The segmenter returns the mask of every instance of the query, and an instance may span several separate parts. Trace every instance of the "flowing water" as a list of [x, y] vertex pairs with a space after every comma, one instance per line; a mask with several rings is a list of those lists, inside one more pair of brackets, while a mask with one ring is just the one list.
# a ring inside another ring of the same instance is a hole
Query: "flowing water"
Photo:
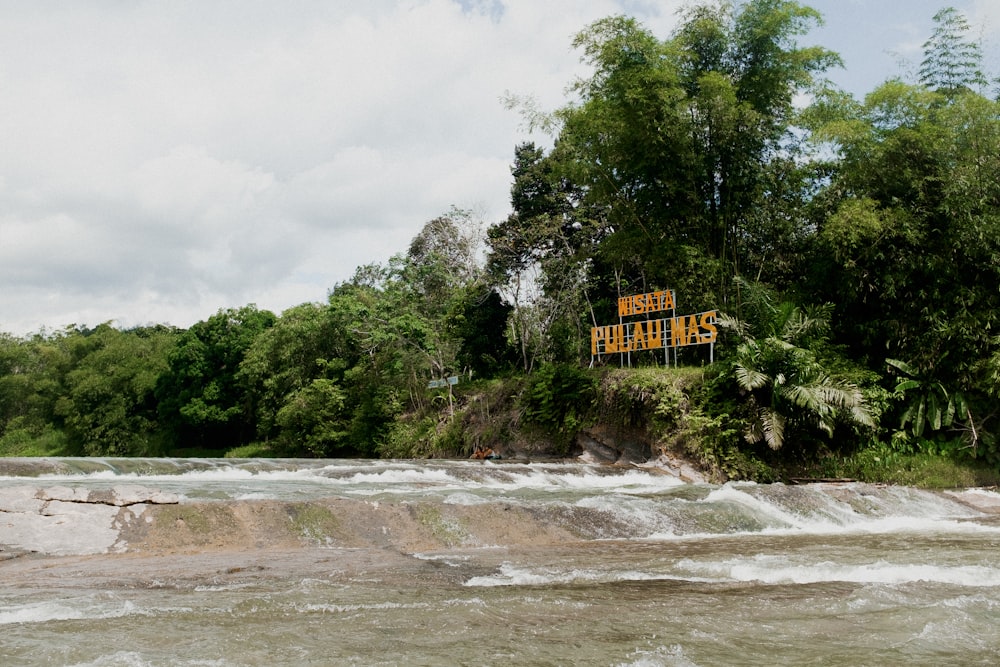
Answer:
[[[573, 462], [540, 464], [454, 461], [267, 461], [112, 459], [11, 460], [0, 460], [0, 491], [48, 487], [99, 490], [134, 484], [179, 496], [179, 505], [131, 507], [133, 531], [100, 552], [78, 544], [45, 553], [3, 529], [14, 522], [0, 515], [0, 611], [0, 664], [5, 665], [897, 665], [996, 665], [1000, 657], [1000, 494], [987, 490], [935, 493], [906, 488], [852, 484], [780, 485], [689, 485], [655, 469], [604, 467]], [[298, 528], [299, 542], [278, 538], [284, 529], [274, 516]], [[193, 533], [201, 515], [207, 539]]]

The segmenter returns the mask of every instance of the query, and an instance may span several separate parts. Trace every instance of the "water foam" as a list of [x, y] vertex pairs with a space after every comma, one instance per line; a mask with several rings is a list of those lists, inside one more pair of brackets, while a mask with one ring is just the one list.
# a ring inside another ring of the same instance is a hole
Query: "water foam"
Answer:
[[467, 587], [539, 586], [581, 583], [597, 584], [623, 582], [680, 580], [684, 578], [669, 574], [632, 570], [602, 570], [579, 568], [566, 570], [521, 568], [509, 563], [502, 563], [496, 574], [472, 577], [462, 584]]
[[823, 561], [805, 564], [792, 562], [786, 556], [758, 555], [751, 558], [739, 558], [722, 561], [698, 561], [683, 559], [677, 563], [677, 568], [694, 576], [714, 578], [719, 581], [742, 582], [754, 582], [768, 584], [807, 584], [840, 582], [895, 585], [919, 582], [938, 583], [966, 587], [984, 587], [991, 588], [1000, 586], [1000, 569], [977, 565], [949, 566], [929, 564], [895, 563], [880, 561], [870, 563], [848, 564]]
[[75, 604], [54, 601], [34, 602], [0, 609], [0, 625], [41, 623], [55, 621], [120, 618], [141, 613], [132, 602], [126, 601], [111, 605], [99, 600], [89, 599], [81, 599]]

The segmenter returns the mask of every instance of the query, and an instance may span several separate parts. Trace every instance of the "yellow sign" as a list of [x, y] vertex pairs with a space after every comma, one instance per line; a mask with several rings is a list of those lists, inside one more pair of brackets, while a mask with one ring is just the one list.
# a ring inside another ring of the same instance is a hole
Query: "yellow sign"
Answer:
[[591, 334], [592, 355], [598, 355], [628, 352], [714, 343], [717, 337], [717, 311], [713, 310], [696, 314], [603, 326], [593, 327]]
[[672, 289], [618, 298], [618, 317], [624, 317], [666, 311], [674, 309], [674, 293]]

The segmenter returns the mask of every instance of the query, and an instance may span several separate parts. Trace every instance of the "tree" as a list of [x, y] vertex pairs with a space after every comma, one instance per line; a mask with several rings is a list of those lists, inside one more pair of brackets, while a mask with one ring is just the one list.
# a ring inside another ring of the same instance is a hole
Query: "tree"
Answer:
[[[406, 405], [419, 406], [426, 396], [428, 380], [457, 372], [464, 337], [456, 334], [470, 294], [480, 284], [478, 225], [470, 212], [453, 208], [449, 213], [429, 221], [411, 243], [407, 255], [395, 255], [385, 264], [360, 266], [351, 280], [333, 287], [326, 306], [303, 306], [295, 310], [287, 326], [283, 321], [262, 337], [245, 361], [242, 373], [261, 391], [271, 432], [286, 450], [299, 441], [314, 455], [374, 455], [393, 421]], [[474, 334], [463, 328], [470, 340]], [[274, 369], [285, 369], [275, 377]]]
[[316, 378], [302, 388], [293, 392], [276, 415], [276, 423], [281, 427], [280, 436], [285, 451], [298, 451], [304, 449], [314, 456], [324, 457], [335, 453], [352, 451], [347, 442], [349, 434], [350, 417], [346, 410], [346, 393], [334, 379]]
[[[491, 285], [511, 308], [508, 324], [511, 341], [519, 348], [523, 370], [531, 372], [538, 360], [577, 359], [586, 329], [598, 321], [591, 298], [589, 280], [597, 245], [608, 233], [603, 211], [584, 202], [583, 191], [558, 172], [559, 159], [530, 143], [516, 146], [511, 193], [512, 213], [507, 219], [489, 228], [486, 273]], [[554, 335], [561, 322], [568, 335]]]
[[[293, 427], [304, 422], [300, 419], [293, 424], [287, 418], [279, 419], [279, 415], [292, 402], [301, 405], [315, 403], [316, 392], [307, 393], [303, 402], [303, 392], [320, 380], [335, 382], [342, 380], [348, 359], [355, 355], [343, 332], [337, 329], [329, 305], [307, 303], [285, 310], [275, 324], [255, 337], [240, 363], [237, 381], [251, 394], [256, 413], [257, 437], [268, 442], [279, 441], [284, 454], [295, 455], [301, 452], [307, 438]], [[315, 437], [310, 442], [310, 451], [315, 455], [320, 455]], [[335, 448], [328, 437], [322, 443], [331, 451]]]
[[717, 307], [726, 301], [732, 276], [738, 275], [752, 254], [760, 251], [749, 243], [754, 214], [766, 200], [774, 183], [766, 167], [790, 154], [794, 94], [812, 85], [814, 77], [840, 61], [835, 54], [818, 47], [800, 47], [795, 40], [821, 19], [815, 11], [786, 0], [752, 0], [735, 9], [728, 4], [690, 8], [672, 38], [662, 42], [631, 18], [611, 17], [594, 22], [573, 40], [594, 73], [573, 87], [579, 99], [554, 113], [559, 122], [552, 169], [571, 184], [588, 210], [600, 212], [602, 230], [585, 277], [592, 289], [592, 303], [613, 302], [620, 291], [669, 286], [685, 294], [692, 309]]
[[26, 418], [33, 412], [31, 404], [34, 391], [36, 361], [31, 347], [27, 342], [5, 334], [0, 334], [0, 437], [17, 420]]
[[472, 211], [460, 209], [453, 206], [448, 213], [433, 219], [425, 224], [411, 242], [406, 256], [413, 266], [422, 270], [419, 276], [425, 294], [432, 301], [445, 294], [441, 293], [476, 280], [480, 276], [482, 269], [478, 256], [483, 243], [481, 225], [476, 219]]
[[340, 440], [338, 453], [352, 453], [356, 455], [372, 455], [386, 434], [391, 421], [401, 412], [400, 385], [393, 350], [395, 340], [377, 323], [385, 306], [382, 299], [382, 290], [389, 274], [385, 266], [369, 265], [358, 268], [353, 279], [335, 287], [329, 295], [327, 312], [336, 345], [326, 368], [333, 372], [320, 376], [338, 380], [345, 393], [344, 411], [346, 422], [346, 435]]
[[[67, 340], [79, 333], [74, 327], [49, 335], [40, 333], [26, 339], [20, 339], [4, 334], [0, 335], [0, 452], [20, 453], [37, 441], [47, 440], [47, 447], [61, 449], [65, 439], [62, 429], [63, 419], [56, 412], [57, 401], [65, 392], [65, 376], [72, 366]], [[65, 453], [78, 453], [70, 449]]]
[[938, 91], [891, 80], [868, 95], [862, 103], [832, 95], [823, 111], [823, 122], [815, 126], [817, 139], [829, 140], [838, 157], [834, 172], [819, 198], [825, 202], [826, 214], [819, 219], [814, 256], [815, 278], [810, 288], [820, 298], [838, 303], [838, 338], [873, 369], [884, 372], [888, 358], [906, 366], [911, 377], [943, 397], [963, 396], [967, 410], [954, 416], [973, 441], [992, 434], [986, 422], [993, 413], [989, 365], [1000, 344], [994, 332], [1000, 323], [1000, 196], [1000, 105], [973, 92]]
[[120, 331], [106, 323], [83, 335], [74, 336], [70, 341], [70, 351], [74, 359], [74, 368], [67, 373], [65, 393], [56, 404], [56, 412], [63, 420], [70, 441], [88, 455], [127, 456], [161, 454], [154, 392], [159, 374], [167, 369], [167, 357], [178, 335], [167, 327], [154, 327]]
[[459, 341], [456, 359], [457, 364], [480, 377], [487, 378], [512, 367], [517, 361], [514, 351], [504, 333], [513, 307], [504, 302], [498, 293], [482, 281], [469, 286], [449, 314], [447, 320], [448, 332]]
[[920, 83], [950, 98], [985, 87], [988, 81], [981, 70], [982, 60], [982, 51], [979, 43], [967, 40], [969, 25], [964, 16], [955, 7], [947, 7], [934, 14], [935, 27], [931, 37], [923, 44], [924, 57], [920, 65], [919, 78]]
[[199, 322], [183, 333], [168, 358], [168, 366], [157, 382], [155, 391], [160, 419], [174, 447], [200, 447], [223, 450], [252, 441], [256, 433], [255, 409], [251, 402], [253, 396], [241, 381], [238, 372], [247, 351], [259, 335], [274, 325], [277, 318], [273, 313], [249, 305], [238, 309], [221, 310], [207, 320]]

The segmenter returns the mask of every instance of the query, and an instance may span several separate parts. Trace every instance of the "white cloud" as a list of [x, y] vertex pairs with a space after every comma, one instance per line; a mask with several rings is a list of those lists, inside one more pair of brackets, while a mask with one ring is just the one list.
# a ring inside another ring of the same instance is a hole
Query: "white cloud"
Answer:
[[[563, 103], [567, 86], [585, 70], [571, 47], [572, 36], [594, 19], [631, 12], [658, 35], [667, 36], [683, 0], [366, 0], [260, 0], [149, 0], [141, 3], [83, 0], [70, 3], [4, 3], [0, 10], [0, 232], [0, 331], [20, 333], [71, 324], [170, 322], [184, 327], [221, 309], [251, 303], [278, 311], [308, 300], [322, 300], [333, 285], [350, 277], [357, 266], [401, 253], [426, 221], [456, 205], [479, 210], [494, 222], [507, 214], [512, 148], [526, 138], [520, 118], [499, 103], [505, 91], [534, 96], [544, 110]], [[976, 16], [997, 16], [991, 2], [979, 2]]]
[[496, 220], [506, 215], [512, 147], [523, 138], [517, 117], [498, 102], [505, 89], [534, 94], [553, 108], [579, 66], [568, 42], [590, 20], [622, 10], [614, 1], [381, 0], [377, 2], [181, 2], [157, 0], [141, 3], [94, 2], [5, 4], [0, 11], [0, 135], [5, 155], [0, 171], [0, 330], [22, 333], [69, 324], [170, 322], [184, 327], [222, 308], [253, 302], [275, 310], [323, 297], [358, 266], [402, 251], [424, 222], [455, 205], [480, 209]]

